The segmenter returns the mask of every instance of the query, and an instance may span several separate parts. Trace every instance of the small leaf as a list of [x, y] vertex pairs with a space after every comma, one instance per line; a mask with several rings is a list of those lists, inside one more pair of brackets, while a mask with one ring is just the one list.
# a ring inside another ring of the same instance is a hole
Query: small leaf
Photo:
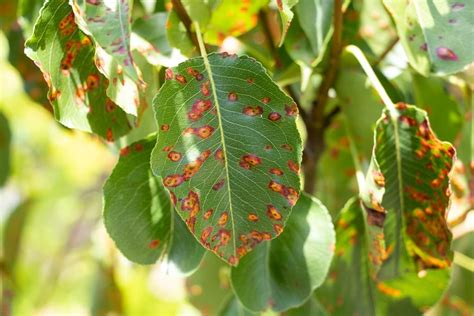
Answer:
[[231, 264], [236, 265], [239, 259], [263, 240], [271, 239], [280, 234], [293, 206], [298, 199], [300, 186], [299, 173], [301, 154], [301, 142], [295, 123], [297, 112], [296, 104], [273, 83], [261, 65], [251, 58], [232, 56], [224, 53], [191, 59], [166, 72], [167, 80], [160, 90], [154, 101], [156, 117], [160, 131], [151, 161], [153, 172], [162, 177], [165, 185], [171, 192], [179, 214], [199, 241], [206, 247]]
[[231, 274], [232, 284], [236, 295], [246, 308], [253, 311], [262, 311], [268, 308], [278, 311], [283, 311], [300, 305], [306, 300], [316, 287], [320, 286], [326, 277], [332, 257], [335, 238], [331, 219], [326, 208], [316, 199], [304, 194], [298, 201], [283, 233], [280, 237], [270, 242], [266, 242], [256, 247], [254, 251], [243, 259], [238, 267], [232, 269]]
[[50, 88], [48, 97], [54, 109], [55, 118], [64, 125], [71, 128], [75, 128], [85, 131], [91, 131], [110, 141], [114, 140], [127, 133], [130, 129], [125, 113], [112, 102], [105, 94], [104, 88], [108, 84], [106, 78], [99, 73], [95, 66], [94, 59], [94, 48], [89, 37], [79, 30], [74, 20], [74, 15], [69, 5], [64, 0], [48, 0], [44, 5], [35, 26], [32, 36], [26, 43], [25, 53], [36, 63], [41, 70]]
[[110, 83], [107, 89], [107, 95], [127, 113], [137, 116], [137, 109], [140, 104], [140, 90], [144, 88], [144, 84], [136, 70], [130, 48], [130, 42], [131, 30], [130, 21], [131, 17], [129, 4], [129, 0], [74, 0], [73, 8], [79, 28], [87, 34], [91, 35], [93, 40], [96, 44], [96, 63], [100, 71], [109, 79]]
[[8, 177], [10, 170], [10, 153], [11, 133], [8, 122], [7, 118], [0, 111], [0, 188], [4, 185]]
[[298, 2], [300, 0], [277, 0], [277, 6], [280, 13], [281, 21], [282, 21], [281, 30], [281, 37], [279, 46], [281, 46], [284, 42], [288, 29], [292, 21], [294, 14], [291, 10]]
[[422, 74], [427, 76], [430, 72], [442, 75], [452, 74], [462, 70], [474, 61], [474, 55], [472, 47], [474, 40], [474, 35], [472, 31], [474, 24], [472, 17], [474, 13], [474, 3], [467, 1], [438, 0], [430, 1], [425, 0], [411, 1], [383, 0], [385, 5], [394, 18], [399, 36], [412, 67]]
[[205, 251], [194, 239], [172, 208], [168, 195], [162, 186], [160, 180], [153, 176], [149, 167], [149, 158], [155, 142], [155, 136], [150, 136], [149, 138], [136, 142], [121, 150], [121, 156], [117, 165], [104, 187], [104, 213], [105, 225], [108, 232], [123, 254], [132, 261], [143, 264], [151, 264], [166, 255], [168, 260], [178, 267], [181, 272], [186, 273], [194, 270], [199, 264]]
[[431, 291], [420, 293], [411, 298], [418, 308], [434, 304], [442, 293], [449, 279], [449, 269], [452, 259], [452, 253], [450, 249], [451, 235], [446, 222], [446, 212], [449, 202], [449, 174], [452, 166], [455, 150], [450, 144], [439, 140], [432, 131], [425, 112], [409, 105], [398, 103], [393, 113], [386, 110], [376, 126], [374, 154], [368, 176], [369, 192], [363, 196], [367, 209], [369, 226], [383, 227], [385, 237], [386, 251], [382, 258], [373, 257], [373, 262], [380, 266], [378, 289], [390, 296], [399, 297], [417, 292], [411, 284], [424, 284], [431, 287]]

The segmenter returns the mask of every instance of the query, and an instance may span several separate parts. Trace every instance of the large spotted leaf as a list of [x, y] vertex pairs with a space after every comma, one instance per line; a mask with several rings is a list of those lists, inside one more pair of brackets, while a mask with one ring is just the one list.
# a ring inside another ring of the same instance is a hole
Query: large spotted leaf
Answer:
[[94, 62], [94, 56], [95, 50], [89, 37], [79, 30], [74, 20], [74, 15], [71, 8], [65, 0], [48, 0], [44, 5], [34, 28], [33, 34], [27, 42], [25, 52], [40, 68], [50, 88], [48, 97], [53, 107], [55, 118], [65, 126], [86, 131], [91, 131], [111, 141], [127, 133], [130, 129], [126, 114], [112, 101], [106, 96], [105, 89], [109, 82], [97, 69]]
[[183, 273], [193, 271], [199, 264], [205, 251], [195, 240], [188, 230], [184, 223], [176, 214], [170, 202], [168, 194], [162, 185], [160, 180], [154, 176], [149, 168], [149, 163], [151, 152], [155, 143], [155, 136], [134, 143], [122, 149], [119, 161], [104, 187], [104, 213], [105, 225], [108, 232], [123, 254], [132, 261], [143, 264], [151, 264], [166, 256], [168, 261], [172, 263]]
[[431, 72], [444, 75], [458, 72], [474, 61], [474, 53], [472, 44], [474, 40], [474, 2], [470, 1], [444, 0], [412, 0], [408, 1], [384, 0], [384, 4], [393, 16], [399, 36], [411, 65], [422, 74], [427, 75]]
[[151, 161], [154, 173], [163, 178], [164, 184], [170, 191], [179, 213], [198, 240], [206, 247], [234, 266], [240, 258], [262, 241], [272, 239], [281, 233], [293, 206], [298, 199], [300, 186], [299, 173], [301, 154], [301, 142], [295, 123], [297, 108], [293, 101], [273, 83], [263, 67], [253, 59], [245, 56], [239, 57], [222, 53], [191, 59], [166, 72], [167, 80], [160, 90], [154, 101], [156, 117], [160, 131]]
[[[380, 265], [379, 280], [384, 281], [377, 286], [387, 294], [398, 298], [408, 292], [410, 282], [428, 285], [433, 289], [424, 297], [417, 296], [413, 298], [416, 306], [426, 306], [434, 303], [433, 296], [441, 294], [449, 279], [449, 269], [452, 259], [452, 252], [450, 251], [451, 235], [446, 222], [446, 212], [449, 202], [449, 174], [453, 162], [454, 148], [448, 143], [440, 141], [432, 132], [425, 112], [409, 105], [399, 103], [394, 111], [386, 110], [376, 126], [375, 143], [372, 162], [368, 177], [369, 188], [364, 200], [367, 207], [369, 226], [383, 227], [386, 246], [386, 253], [382, 257], [382, 261], [374, 261], [375, 265]], [[430, 280], [436, 280], [436, 285], [430, 284]]]
[[138, 73], [135, 67], [133, 57], [130, 50], [131, 22], [130, 24], [131, 17], [129, 0], [69, 0], [74, 10], [78, 24], [81, 29], [92, 37], [97, 47], [96, 56], [98, 68], [111, 82], [107, 90], [109, 97], [128, 113], [136, 116], [138, 107], [140, 103], [140, 92], [144, 86], [143, 82]]
[[232, 268], [231, 279], [235, 294], [245, 307], [254, 311], [262, 311], [269, 308], [279, 312], [301, 305], [308, 298], [315, 288], [322, 284], [327, 274], [333, 253], [335, 238], [333, 226], [327, 209], [316, 199], [304, 194], [300, 198], [293, 211], [285, 230], [279, 238], [259, 245], [252, 253], [242, 259], [238, 267]]

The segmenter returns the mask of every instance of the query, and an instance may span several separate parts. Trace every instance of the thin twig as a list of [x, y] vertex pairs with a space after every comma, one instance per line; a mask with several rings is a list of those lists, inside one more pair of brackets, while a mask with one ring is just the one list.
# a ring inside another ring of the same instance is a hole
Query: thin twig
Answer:
[[315, 101], [307, 123], [308, 138], [303, 161], [305, 173], [305, 191], [312, 194], [315, 188], [317, 174], [317, 165], [322, 154], [325, 148], [324, 133], [325, 135], [324, 112], [327, 102], [329, 98], [328, 93], [334, 83], [336, 76], [341, 52], [343, 47], [342, 40], [343, 16], [343, 12], [342, 8], [343, 0], [336, 0], [334, 3], [334, 13], [333, 26], [334, 30], [328, 67], [327, 67], [321, 84], [317, 92]]
[[378, 58], [373, 64], [373, 67], [377, 66], [381, 61], [383, 61], [388, 54], [395, 46], [398, 42], [399, 41], [399, 37], [397, 35], [388, 45]]
[[171, 0], [173, 7], [179, 18], [184, 25], [188, 36], [193, 43], [196, 48], [199, 49], [199, 45], [196, 34], [192, 29], [192, 21], [185, 9], [180, 0]]

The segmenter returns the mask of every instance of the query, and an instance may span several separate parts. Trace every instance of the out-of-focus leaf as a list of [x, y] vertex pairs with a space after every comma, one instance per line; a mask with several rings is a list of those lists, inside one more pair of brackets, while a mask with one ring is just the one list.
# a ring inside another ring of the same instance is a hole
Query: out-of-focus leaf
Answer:
[[184, 273], [192, 271], [198, 266], [205, 251], [194, 239], [183, 222], [177, 215], [171, 205], [168, 194], [164, 189], [159, 179], [153, 176], [149, 167], [150, 156], [155, 142], [154, 134], [145, 140], [139, 141], [121, 150], [121, 156], [117, 165], [104, 187], [104, 213], [105, 225], [108, 232], [123, 254], [130, 260], [143, 264], [151, 264], [164, 256]]
[[204, 258], [199, 268], [196, 272], [186, 279], [186, 286], [188, 294], [188, 301], [194, 306], [205, 316], [217, 315], [219, 311], [223, 309], [227, 305], [226, 300], [232, 296], [232, 292], [229, 279], [230, 269], [226, 264], [210, 253], [207, 253]]
[[305, 65], [309, 67], [314, 64], [318, 58], [318, 53], [314, 51], [308, 38], [301, 27], [298, 21], [294, 21], [289, 28], [284, 42], [284, 46], [288, 53], [295, 62], [301, 65]]
[[2, 256], [2, 264], [10, 278], [20, 251], [23, 248], [21, 243], [25, 225], [29, 213], [30, 205], [30, 201], [27, 200], [19, 204], [8, 217], [5, 224], [3, 233], [3, 243], [2, 247], [3, 251]]
[[408, 1], [384, 0], [384, 4], [393, 16], [399, 36], [412, 67], [422, 74], [427, 76], [430, 72], [442, 75], [452, 74], [460, 71], [474, 61], [474, 53], [472, 46], [474, 39], [474, 18], [474, 3], [467, 1], [443, 0], [429, 0]]
[[176, 12], [174, 10], [170, 11], [166, 25], [166, 30], [168, 39], [171, 46], [176, 48], [180, 50], [183, 55], [190, 56], [196, 52], [196, 48], [187, 34], [186, 29], [184, 25], [179, 18]]
[[321, 61], [332, 34], [333, 30], [332, 29], [333, 13], [334, 7], [333, 0], [324, 1], [304, 0], [299, 0], [295, 7], [295, 9], [299, 23], [305, 34], [311, 46], [312, 50], [316, 56], [316, 60], [312, 62], [313, 66]]
[[91, 314], [95, 316], [118, 315], [123, 315], [124, 312], [123, 307], [123, 300], [121, 291], [115, 280], [114, 271], [115, 271], [113, 267], [107, 267], [99, 263], [98, 266], [92, 299]]
[[107, 77], [110, 82], [107, 88], [107, 95], [127, 113], [136, 116], [140, 105], [140, 92], [144, 87], [143, 82], [135, 67], [130, 47], [131, 26], [130, 23], [130, 9], [128, 0], [73, 0], [73, 8], [78, 26], [82, 31], [91, 36], [96, 45], [96, 64], [101, 73]]
[[45, 0], [18, 0], [18, 7], [17, 11], [18, 21], [22, 29], [24, 38], [27, 38], [31, 36], [33, 32], [34, 25], [40, 13], [40, 10], [44, 4]]
[[[368, 175], [368, 191], [363, 194], [369, 226], [377, 228], [383, 227], [386, 249], [371, 257], [374, 264], [380, 267], [378, 289], [385, 294], [399, 300], [404, 298], [410, 299], [417, 308], [424, 309], [436, 302], [449, 282], [449, 269], [452, 259], [452, 253], [450, 249], [451, 235], [446, 222], [446, 211], [449, 202], [448, 175], [453, 164], [454, 148], [448, 143], [440, 141], [432, 132], [425, 112], [409, 105], [398, 103], [394, 111], [385, 110], [376, 127], [374, 151], [372, 163]], [[421, 288], [429, 287], [431, 291], [417, 291]]]
[[306, 302], [306, 303], [296, 308], [288, 310], [280, 315], [285, 316], [305, 316], [309, 315], [314, 316], [327, 316], [328, 314], [325, 310], [323, 306], [313, 297], [310, 297]]
[[10, 170], [10, 153], [11, 133], [8, 122], [7, 118], [0, 111], [0, 187], [4, 185], [8, 177]]
[[[131, 47], [141, 53], [146, 58], [149, 63], [156, 66], [159, 65], [170, 66], [173, 62], [171, 59], [172, 49], [169, 44], [166, 32], [166, 22], [169, 14], [161, 12], [145, 17], [137, 19], [133, 24], [132, 30], [133, 30], [131, 41]], [[142, 72], [146, 76], [146, 71]]]
[[447, 93], [444, 80], [435, 77], [427, 78], [413, 72], [413, 86], [415, 102], [418, 106], [426, 110], [429, 116], [431, 125], [437, 136], [450, 142], [454, 141], [462, 129], [463, 121], [462, 115], [459, 106], [454, 98]]
[[190, 18], [194, 21], [198, 22], [201, 28], [205, 29], [211, 18], [212, 13], [215, 5], [220, 2], [217, 0], [182, 0], [181, 2]]
[[281, 21], [281, 33], [280, 46], [283, 44], [289, 27], [292, 21], [294, 14], [291, 9], [297, 4], [299, 0], [277, 0], [277, 6], [280, 13]]
[[54, 109], [55, 118], [65, 126], [86, 131], [91, 131], [110, 141], [127, 133], [130, 129], [126, 114], [111, 101], [106, 95], [104, 89], [108, 84], [108, 80], [96, 69], [94, 61], [94, 48], [89, 37], [80, 31], [74, 21], [74, 15], [68, 3], [62, 0], [48, 0], [42, 9], [31, 38], [26, 42], [26, 53], [40, 68], [50, 88], [48, 97]]
[[308, 298], [315, 288], [322, 284], [326, 276], [332, 258], [335, 239], [333, 227], [328, 211], [318, 200], [307, 195], [303, 194], [298, 201], [283, 233], [280, 237], [270, 242], [266, 242], [255, 248], [253, 252], [242, 259], [238, 267], [233, 268], [231, 272], [231, 278], [234, 291], [239, 300], [251, 311], [262, 311], [268, 308], [278, 311], [283, 311], [300, 305]]
[[247, 310], [242, 305], [235, 296], [230, 296], [228, 300], [222, 310], [220, 310], [218, 315], [221, 316], [254, 316], [259, 315], [258, 313], [254, 313]]
[[179, 213], [193, 233], [204, 246], [232, 265], [236, 265], [240, 258], [262, 241], [274, 238], [282, 232], [286, 221], [299, 195], [299, 169], [301, 157], [301, 142], [295, 123], [297, 112], [296, 104], [273, 83], [262, 66], [247, 56], [238, 57], [225, 54], [211, 54], [207, 56], [191, 59], [172, 69], [167, 70], [167, 80], [153, 101], [160, 133], [151, 160], [154, 173], [162, 177], [164, 184], [171, 192]]
[[209, 22], [205, 29], [204, 37], [205, 43], [220, 45], [226, 36], [238, 36], [252, 29], [257, 23], [257, 12], [268, 3], [268, 0], [254, 0], [252, 1], [221, 1], [215, 5]]
[[[450, 286], [443, 296], [443, 298], [425, 315], [430, 316], [466, 316], [474, 314], [474, 303], [473, 299], [474, 287], [474, 273], [466, 269], [455, 264], [453, 268], [451, 279]], [[453, 249], [465, 255], [470, 258], [474, 258], [474, 249], [472, 246], [474, 243], [474, 233], [471, 232], [453, 242]]]

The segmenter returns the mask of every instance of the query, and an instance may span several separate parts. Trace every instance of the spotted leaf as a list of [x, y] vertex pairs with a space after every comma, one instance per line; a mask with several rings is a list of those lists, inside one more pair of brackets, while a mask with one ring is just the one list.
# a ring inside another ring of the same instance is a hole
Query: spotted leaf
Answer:
[[412, 67], [425, 76], [431, 73], [445, 75], [458, 72], [474, 61], [474, 53], [472, 46], [474, 39], [474, 18], [474, 3], [470, 1], [446, 0], [428, 0], [408, 1], [384, 0], [384, 4], [393, 16], [399, 36]]
[[[202, 244], [232, 265], [236, 265], [239, 259], [264, 239], [273, 239], [280, 234], [299, 195], [300, 180], [298, 175], [301, 156], [301, 142], [295, 123], [297, 108], [293, 101], [273, 83], [262, 66], [251, 58], [232, 56], [224, 53], [191, 59], [165, 72], [167, 80], [154, 100], [156, 117], [160, 130], [151, 161], [154, 173], [162, 177], [165, 186], [176, 196], [178, 212], [196, 237]], [[267, 115], [276, 111], [282, 116], [277, 120], [270, 120]], [[284, 172], [280, 177], [268, 171], [273, 168], [280, 168]], [[290, 160], [293, 165], [293, 171], [289, 166]], [[254, 110], [247, 111], [248, 106]]]
[[[368, 172], [368, 190], [364, 196], [369, 226], [383, 228], [386, 252], [382, 259], [373, 262], [380, 267], [379, 287], [385, 288], [389, 294], [404, 293], [408, 286], [408, 280], [414, 279], [421, 284], [432, 278], [438, 278], [437, 291], [430, 292], [441, 295], [443, 287], [447, 285], [452, 257], [450, 249], [451, 235], [446, 222], [446, 212], [449, 202], [449, 174], [453, 163], [454, 149], [449, 143], [441, 142], [432, 132], [425, 112], [409, 105], [399, 102], [393, 112], [386, 110], [376, 126], [375, 143], [371, 166]], [[432, 295], [430, 300], [419, 299], [415, 304], [428, 306], [434, 303]]]
[[104, 187], [104, 217], [107, 230], [117, 246], [126, 257], [132, 261], [143, 264], [152, 264], [159, 259], [166, 257], [168, 261], [174, 264], [181, 272], [186, 273], [193, 271], [199, 264], [204, 254], [204, 249], [196, 242], [174, 210], [168, 194], [164, 189], [159, 179], [154, 176], [149, 168], [149, 158], [155, 142], [155, 136], [144, 139], [121, 149], [119, 161]]
[[111, 141], [127, 133], [130, 129], [126, 115], [116, 104], [107, 97], [104, 89], [108, 84], [107, 80], [97, 69], [94, 62], [94, 56], [95, 50], [90, 38], [77, 27], [71, 7], [63, 0], [48, 0], [44, 5], [34, 28], [33, 34], [27, 42], [25, 52], [40, 68], [49, 87], [48, 98], [53, 107], [55, 118], [65, 126], [86, 131], [91, 131]]
[[247, 309], [254, 311], [262, 311], [270, 308], [276, 311], [283, 311], [293, 307], [299, 306], [305, 301], [315, 288], [321, 285], [325, 278], [332, 258], [335, 239], [333, 226], [327, 209], [317, 200], [307, 195], [302, 195], [295, 207], [285, 230], [279, 238], [259, 245], [252, 253], [242, 259], [240, 265], [232, 269], [231, 279], [235, 294]]
[[83, 31], [91, 36], [97, 47], [96, 56], [96, 63], [100, 71], [107, 77], [110, 82], [107, 89], [107, 95], [127, 113], [137, 116], [137, 109], [140, 104], [140, 93], [144, 84], [137, 71], [134, 62], [130, 49], [130, 44], [131, 28], [130, 21], [131, 17], [130, 10], [130, 5], [128, 0], [73, 0], [73, 7], [78, 25]]

